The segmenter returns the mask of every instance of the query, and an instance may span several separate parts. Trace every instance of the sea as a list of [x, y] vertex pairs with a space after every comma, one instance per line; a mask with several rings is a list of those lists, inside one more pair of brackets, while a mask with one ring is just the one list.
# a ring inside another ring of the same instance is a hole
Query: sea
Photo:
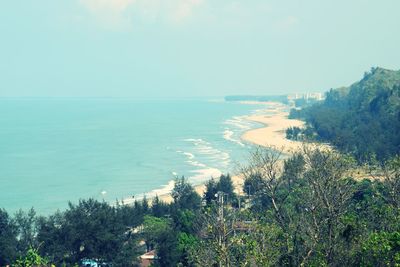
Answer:
[[240, 136], [246, 131], [261, 126], [246, 119], [246, 115], [265, 112], [265, 105], [251, 105], [232, 102], [226, 102], [221, 99], [145, 99], [123, 98], [1, 98], [0, 103], [0, 207], [12, 214], [20, 209], [27, 210], [33, 207], [38, 214], [47, 215], [67, 208], [69, 202], [76, 203], [81, 199], [91, 198], [112, 203], [133, 197], [153, 196], [167, 192], [173, 185], [172, 181], [177, 177], [183, 176], [194, 185], [202, 183], [223, 173], [235, 173], [240, 165], [245, 163], [253, 146], [241, 140]]

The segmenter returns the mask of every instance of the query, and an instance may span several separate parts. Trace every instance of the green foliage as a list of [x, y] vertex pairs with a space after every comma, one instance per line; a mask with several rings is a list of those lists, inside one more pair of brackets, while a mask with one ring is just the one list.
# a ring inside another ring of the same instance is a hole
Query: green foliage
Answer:
[[216, 199], [216, 195], [218, 191], [217, 184], [217, 183], [214, 178], [213, 178], [206, 182], [205, 187], [206, 185], [206, 190], [205, 190], [203, 198], [209, 206], [212, 202], [212, 201]]
[[191, 266], [191, 264], [190, 253], [196, 249], [199, 242], [199, 239], [195, 236], [191, 234], [189, 234], [185, 232], [179, 232], [178, 237], [178, 241], [177, 248], [179, 252], [180, 256], [180, 263], [184, 266]]
[[184, 232], [180, 232], [178, 235], [178, 249], [182, 251], [185, 251], [190, 249], [191, 248], [195, 247], [196, 243], [197, 245], [198, 240], [196, 237], [190, 234], [188, 234]]
[[4, 209], [0, 209], [0, 266], [4, 266], [11, 263], [15, 257], [17, 253], [17, 226], [13, 222], [6, 211]]
[[186, 209], [195, 210], [199, 208], [201, 204], [201, 198], [195, 191], [192, 185], [187, 182], [184, 177], [183, 177], [175, 179], [175, 184], [173, 190], [171, 194], [174, 200], [174, 204], [176, 209]]
[[383, 168], [383, 175], [385, 179], [385, 184], [388, 189], [388, 201], [395, 207], [399, 209], [400, 209], [400, 156], [397, 156], [393, 158], [386, 161]]
[[321, 140], [329, 142], [344, 152], [352, 152], [359, 161], [364, 161], [369, 160], [372, 155], [376, 155], [377, 159], [382, 162], [387, 159], [395, 155], [400, 153], [400, 140], [399, 136], [400, 128], [400, 71], [392, 71], [379, 68], [373, 68], [370, 72], [365, 75], [363, 79], [347, 88], [331, 89], [327, 94], [324, 103], [311, 106], [300, 111], [294, 109], [291, 113], [291, 117], [304, 118], [315, 130]]
[[66, 251], [70, 250], [69, 246], [64, 242], [65, 238], [68, 234], [69, 229], [65, 227], [66, 223], [65, 218], [63, 214], [58, 212], [53, 215], [49, 216], [48, 218], [44, 217], [39, 217], [37, 224], [37, 237], [38, 242], [41, 242], [40, 251], [42, 254], [48, 256], [49, 259], [54, 262], [62, 262], [68, 259], [65, 257]]
[[178, 231], [182, 231], [188, 233], [193, 233], [194, 231], [194, 222], [196, 218], [196, 214], [195, 211], [189, 210], [178, 210], [174, 215], [174, 219], [175, 227]]
[[157, 262], [158, 265], [163, 266], [176, 266], [179, 260], [180, 256], [178, 245], [178, 240], [177, 235], [172, 226], [171, 220], [164, 218], [159, 218], [152, 216], [145, 216], [143, 226], [143, 236], [146, 242], [147, 246], [147, 250], [156, 249], [159, 259]]
[[14, 219], [15, 224], [17, 228], [18, 246], [18, 250], [21, 254], [26, 252], [29, 248], [33, 247], [37, 247], [38, 244], [35, 242], [36, 214], [35, 210], [32, 208], [27, 212], [23, 212], [25, 211], [20, 210], [15, 214]]
[[143, 228], [143, 235], [146, 241], [147, 242], [152, 243], [156, 243], [164, 233], [168, 232], [172, 230], [169, 219], [163, 218], [159, 218], [152, 216], [147, 215], [144, 217]]
[[361, 266], [400, 266], [400, 232], [377, 232], [371, 234], [367, 240], [363, 243], [362, 247], [361, 262]]
[[214, 179], [209, 180], [206, 184], [206, 190], [203, 197], [207, 204], [210, 205], [212, 201], [216, 201], [216, 194], [219, 192], [223, 192], [228, 202], [233, 203], [235, 203], [237, 198], [235, 193], [234, 192], [234, 187], [230, 175], [224, 175], [222, 174], [218, 180], [219, 181], [215, 181]]
[[153, 199], [151, 209], [153, 216], [160, 217], [167, 215], [169, 212], [169, 206], [164, 202], [160, 200], [158, 196], [157, 196]]
[[107, 261], [111, 261], [116, 253], [117, 254], [121, 247], [124, 229], [123, 225], [117, 220], [116, 209], [103, 202], [98, 202], [92, 199], [86, 200], [81, 200], [78, 205], [69, 204], [69, 210], [66, 211], [65, 216], [65, 229], [66, 245], [71, 251], [73, 256], [72, 260], [76, 262], [83, 258], [98, 258]]
[[[27, 252], [25, 256], [19, 259], [13, 264], [11, 265], [14, 267], [39, 267], [50, 266], [47, 260], [41, 257], [36, 249], [30, 248]], [[53, 266], [55, 265], [50, 265]]]
[[[70, 264], [79, 262], [82, 258], [93, 258], [108, 262], [112, 262], [118, 255], [124, 251], [125, 242], [129, 241], [129, 237], [125, 233], [127, 229], [123, 224], [124, 218], [118, 210], [123, 208], [119, 207], [113, 207], [105, 203], [91, 199], [79, 201], [78, 205], [69, 204], [69, 209], [62, 213], [57, 213], [47, 218], [38, 218], [38, 226], [37, 241], [41, 243], [40, 251], [55, 263], [66, 263]], [[132, 259], [138, 253], [133, 250], [131, 255]]]
[[286, 129], [286, 138], [292, 140], [300, 140], [302, 139], [301, 134], [301, 129], [298, 127], [288, 127], [290, 128]]
[[262, 266], [274, 266], [279, 265], [281, 258], [282, 254], [285, 249], [285, 239], [283, 231], [277, 225], [271, 224], [256, 224], [251, 226], [251, 230], [249, 234], [245, 234], [239, 235], [233, 243], [234, 244], [234, 248], [241, 247], [241, 251], [239, 253], [243, 259], [242, 261], [249, 263], [249, 265]]

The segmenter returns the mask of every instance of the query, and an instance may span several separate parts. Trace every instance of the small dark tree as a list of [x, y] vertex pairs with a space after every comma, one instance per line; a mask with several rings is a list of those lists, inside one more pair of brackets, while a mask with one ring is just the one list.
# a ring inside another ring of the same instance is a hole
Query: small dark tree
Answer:
[[65, 242], [70, 252], [72, 262], [77, 262], [83, 258], [97, 258], [107, 261], [111, 261], [116, 254], [120, 251], [123, 244], [124, 233], [126, 229], [117, 215], [116, 208], [110, 206], [106, 203], [97, 201], [92, 199], [87, 200], [81, 200], [78, 205], [69, 204], [69, 208], [65, 213], [65, 222], [62, 226], [65, 230]]
[[176, 178], [175, 183], [173, 190], [171, 194], [174, 200], [174, 204], [175, 208], [180, 209], [198, 210], [199, 209], [201, 204], [201, 200], [200, 196], [196, 193], [192, 185], [191, 185], [186, 181], [184, 177], [180, 178]]
[[169, 207], [166, 203], [161, 200], [160, 200], [158, 196], [156, 196], [152, 201], [151, 209], [152, 213], [153, 216], [157, 217], [161, 217], [167, 215], [169, 211]]
[[11, 219], [8, 214], [4, 209], [0, 209], [0, 266], [5, 266], [10, 264], [15, 259], [17, 251], [16, 252], [17, 240], [16, 235], [17, 237], [16, 225], [14, 225]]
[[64, 214], [58, 212], [48, 217], [39, 217], [37, 220], [37, 229], [38, 233], [36, 238], [39, 244], [40, 244], [39, 249], [40, 254], [48, 258], [52, 262], [56, 263], [60, 263], [69, 259], [66, 256], [70, 250], [65, 245], [65, 239], [68, 235], [66, 227], [62, 227], [65, 225], [65, 221]]
[[208, 205], [210, 205], [212, 201], [216, 199], [215, 195], [217, 194], [218, 190], [217, 186], [217, 182], [212, 178], [205, 184], [206, 188], [204, 195], [204, 199]]
[[36, 211], [32, 208], [27, 212], [23, 212], [25, 211], [20, 210], [15, 214], [14, 219], [15, 223], [17, 227], [18, 235], [17, 233], [18, 243], [18, 247], [19, 253], [24, 254], [28, 251], [29, 248], [36, 248], [38, 245], [35, 238], [36, 234]]
[[304, 246], [307, 249], [300, 265], [305, 265], [312, 256], [318, 255], [320, 261], [329, 265], [333, 264], [335, 258], [340, 258], [339, 243], [338, 238], [342, 223], [341, 219], [349, 207], [349, 202], [353, 194], [353, 184], [349, 178], [354, 165], [354, 161], [351, 157], [345, 156], [331, 150], [320, 148], [303, 147], [303, 152], [305, 167], [304, 179], [308, 183], [303, 193], [301, 207], [305, 210], [301, 214], [299, 228], [304, 233], [303, 237], [305, 241]]
[[234, 192], [234, 188], [232, 180], [230, 175], [228, 174], [226, 175], [221, 175], [219, 180], [217, 184], [217, 188], [219, 192], [220, 191], [226, 194], [228, 198], [226, 202], [230, 202], [236, 199], [236, 195]]
[[206, 190], [204, 194], [204, 200], [206, 200], [207, 204], [211, 204], [211, 201], [216, 200], [216, 195], [218, 192], [222, 192], [227, 195], [225, 196], [227, 197], [226, 202], [230, 202], [231, 203], [235, 201], [236, 199], [236, 195], [234, 192], [234, 188], [232, 180], [229, 174], [225, 175], [222, 174], [218, 180], [218, 181], [214, 180], [213, 178], [206, 183]]
[[384, 183], [389, 192], [388, 202], [392, 204], [395, 208], [400, 209], [400, 156], [395, 156], [394, 158], [389, 160], [385, 162], [383, 169], [383, 173]]

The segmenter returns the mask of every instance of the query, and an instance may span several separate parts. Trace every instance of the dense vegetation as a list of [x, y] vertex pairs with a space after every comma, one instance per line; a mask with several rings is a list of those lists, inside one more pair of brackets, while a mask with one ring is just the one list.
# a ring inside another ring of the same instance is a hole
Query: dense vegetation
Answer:
[[115, 266], [135, 266], [138, 262], [138, 256], [147, 250], [156, 249], [159, 259], [153, 263], [157, 266], [399, 266], [400, 259], [400, 158], [396, 157], [370, 171], [380, 179], [354, 180], [354, 161], [351, 157], [331, 151], [306, 148], [283, 160], [279, 152], [261, 148], [253, 153], [249, 164], [241, 169], [245, 179], [242, 195], [235, 194], [230, 176], [222, 176], [207, 183], [204, 196], [199, 196], [184, 178], [178, 179], [172, 192], [173, 202], [168, 205], [155, 197], [151, 206], [145, 198], [130, 205], [111, 205], [91, 199], [79, 201], [76, 205], [70, 204], [68, 210], [45, 217], [37, 216], [33, 210], [18, 213], [11, 217], [5, 210], [0, 210], [0, 267], [11, 263], [15, 266], [48, 266], [52, 263], [58, 266], [79, 264], [81, 259], [92, 259]]
[[326, 141], [332, 144], [342, 151], [346, 152], [350, 152], [360, 161], [371, 160], [372, 157], [382, 161], [400, 153], [400, 71], [393, 71], [380, 68], [372, 68], [370, 72], [364, 74], [364, 78], [360, 81], [348, 87], [336, 89], [332, 89], [327, 93], [325, 101], [300, 110], [294, 108], [291, 112], [291, 118], [301, 118], [306, 120], [311, 128], [316, 132], [319, 140]]

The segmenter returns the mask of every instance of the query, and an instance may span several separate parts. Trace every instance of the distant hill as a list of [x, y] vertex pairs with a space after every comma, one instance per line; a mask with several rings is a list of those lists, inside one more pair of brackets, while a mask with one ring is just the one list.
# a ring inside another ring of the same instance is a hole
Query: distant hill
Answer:
[[325, 101], [307, 108], [300, 111], [291, 111], [291, 117], [304, 118], [316, 132], [320, 140], [328, 141], [343, 151], [352, 153], [361, 161], [369, 158], [373, 155], [382, 160], [400, 153], [400, 71], [396, 71], [380, 68], [372, 68], [370, 72], [366, 72], [361, 80], [348, 87], [344, 87], [336, 89], [331, 89], [326, 95]]

